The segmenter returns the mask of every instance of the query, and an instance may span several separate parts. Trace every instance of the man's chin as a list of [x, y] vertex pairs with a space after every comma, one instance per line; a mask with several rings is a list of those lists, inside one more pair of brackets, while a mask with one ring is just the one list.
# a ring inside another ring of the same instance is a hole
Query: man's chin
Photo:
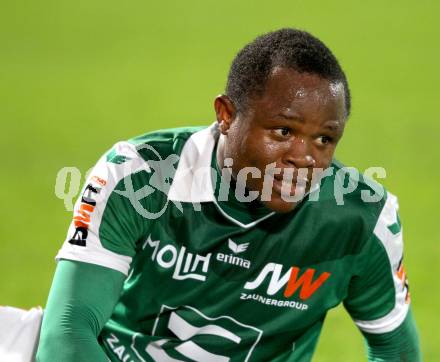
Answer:
[[293, 188], [289, 194], [282, 194], [283, 190], [276, 188], [274, 188], [271, 195], [270, 200], [260, 200], [260, 202], [273, 211], [280, 213], [287, 213], [293, 210], [305, 197], [309, 190], [309, 186], [304, 189], [297, 190]]
[[270, 201], [261, 201], [262, 204], [269, 209], [275, 212], [280, 213], [287, 213], [292, 211], [298, 203], [299, 202], [288, 202], [284, 201], [281, 197], [272, 197]]

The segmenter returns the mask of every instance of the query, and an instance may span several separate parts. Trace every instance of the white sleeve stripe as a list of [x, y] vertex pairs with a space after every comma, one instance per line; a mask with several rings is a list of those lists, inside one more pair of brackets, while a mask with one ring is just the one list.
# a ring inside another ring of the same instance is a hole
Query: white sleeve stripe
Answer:
[[73, 260], [98, 265], [119, 271], [127, 276], [132, 258], [127, 256], [120, 255], [103, 248], [99, 250], [92, 250], [79, 246], [65, 244], [61, 250], [58, 253], [55, 259], [58, 261], [61, 259]]
[[[149, 170], [147, 163], [143, 160], [137, 152], [135, 146], [127, 142], [119, 142], [114, 147], [118, 154], [127, 157], [127, 160], [121, 164], [106, 162], [106, 155], [102, 156], [86, 181], [86, 185], [94, 182], [92, 177], [96, 176], [105, 182], [100, 191], [95, 197], [96, 205], [94, 209], [90, 214], [90, 220], [87, 227], [88, 233], [85, 246], [74, 245], [69, 242], [76, 229], [73, 222], [71, 223], [68, 231], [66, 240], [56, 256], [56, 260], [63, 259], [68, 259], [95, 264], [117, 270], [127, 275], [132, 258], [127, 256], [118, 254], [107, 249], [102, 244], [99, 235], [102, 218], [109, 199], [118, 183], [125, 177], [141, 169]], [[81, 194], [75, 204], [74, 215], [76, 215], [81, 205]]]
[[398, 327], [404, 320], [409, 309], [409, 304], [406, 300], [408, 291], [404, 280], [402, 281], [398, 276], [397, 271], [403, 256], [403, 247], [402, 230], [397, 234], [393, 234], [387, 227], [397, 222], [397, 217], [398, 205], [397, 198], [393, 195], [387, 192], [387, 200], [375, 226], [374, 233], [382, 244], [387, 254], [392, 269], [395, 294], [395, 304], [392, 310], [386, 315], [378, 319], [369, 321], [359, 320], [354, 320], [357, 326], [362, 330], [368, 333], [377, 334], [386, 333], [391, 331]]
[[387, 192], [387, 199], [374, 230], [374, 233], [382, 243], [390, 260], [393, 271], [397, 269], [401, 260], [403, 253], [403, 248], [402, 229], [398, 234], [394, 235], [387, 227], [397, 222], [398, 203], [397, 198], [393, 195]]
[[376, 334], [380, 334], [390, 332], [400, 326], [404, 320], [409, 310], [409, 304], [405, 303], [398, 308], [394, 308], [390, 313], [383, 317], [375, 320], [370, 321], [354, 320], [355, 324], [363, 331], [367, 333]]

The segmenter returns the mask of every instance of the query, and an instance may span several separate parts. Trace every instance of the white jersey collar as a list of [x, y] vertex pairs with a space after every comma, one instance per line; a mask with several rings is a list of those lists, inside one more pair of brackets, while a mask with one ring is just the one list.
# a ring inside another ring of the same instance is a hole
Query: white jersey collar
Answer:
[[193, 134], [186, 142], [183, 147], [175, 174], [168, 193], [168, 200], [173, 201], [197, 203], [204, 202], [214, 202], [215, 200], [213, 185], [211, 159], [214, 148], [220, 134], [216, 122], [206, 128]]

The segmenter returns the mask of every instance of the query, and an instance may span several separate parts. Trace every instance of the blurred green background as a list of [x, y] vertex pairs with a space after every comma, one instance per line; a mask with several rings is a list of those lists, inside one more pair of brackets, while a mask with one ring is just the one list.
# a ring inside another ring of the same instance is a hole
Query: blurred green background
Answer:
[[[439, 25], [440, 3], [433, 1], [298, 1], [195, 1], [175, 2], [82, 0], [74, 2], [59, 0], [24, 1], [1, 1], [0, 10], [0, 117], [1, 122], [0, 235], [0, 303], [27, 308], [36, 305], [44, 305], [55, 266], [53, 259], [64, 238], [71, 216], [54, 192], [56, 176], [61, 167], [75, 166], [84, 174], [113, 143], [156, 128], [208, 124], [214, 120], [213, 98], [224, 89], [228, 68], [235, 53], [246, 43], [261, 33], [287, 26], [303, 28], [318, 36], [334, 51], [347, 73], [353, 94], [353, 112], [337, 155], [343, 162], [363, 170], [370, 166], [381, 166], [387, 169], [386, 187], [399, 196], [406, 243], [406, 267], [409, 273], [413, 306], [420, 332], [425, 361], [440, 361], [440, 346], [438, 342], [440, 253], [439, 235], [434, 226], [438, 223], [438, 190], [439, 130], [438, 102], [439, 94]], [[361, 361], [366, 359], [360, 334], [341, 307], [329, 313], [314, 361]]]

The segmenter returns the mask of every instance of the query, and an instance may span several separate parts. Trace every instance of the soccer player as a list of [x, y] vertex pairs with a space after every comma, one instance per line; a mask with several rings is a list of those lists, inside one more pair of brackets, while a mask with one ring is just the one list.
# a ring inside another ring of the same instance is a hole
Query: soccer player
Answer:
[[397, 198], [378, 184], [336, 161], [333, 156], [350, 113], [350, 92], [345, 75], [334, 55], [322, 42], [306, 32], [290, 29], [283, 29], [260, 36], [243, 48], [234, 59], [228, 76], [226, 92], [215, 99], [216, 122], [210, 126], [160, 130], [117, 144], [98, 161], [77, 202], [67, 238], [57, 256], [58, 264], [44, 315], [37, 357], [39, 362], [118, 361], [129, 362], [148, 361], [171, 362], [180, 361], [221, 362], [232, 361], [310, 361], [328, 310], [342, 302], [366, 339], [369, 361], [420, 361], [419, 345], [403, 263], [402, 227], [399, 219]]

